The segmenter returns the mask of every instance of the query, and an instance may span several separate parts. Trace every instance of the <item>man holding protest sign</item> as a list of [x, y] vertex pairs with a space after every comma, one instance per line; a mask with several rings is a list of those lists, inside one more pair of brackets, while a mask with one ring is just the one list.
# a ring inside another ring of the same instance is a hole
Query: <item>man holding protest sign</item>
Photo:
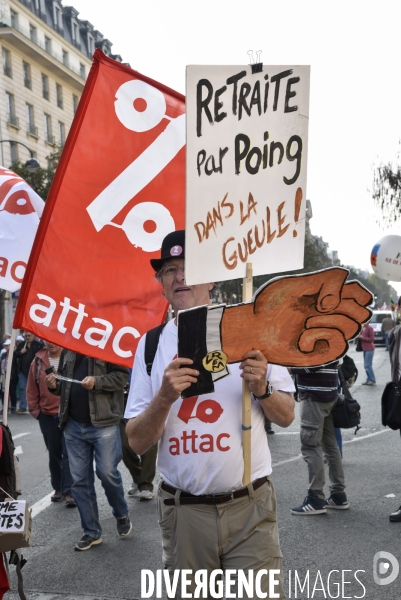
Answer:
[[[144, 355], [145, 337], [141, 339], [136, 356], [125, 417], [130, 419], [127, 428], [128, 439], [135, 452], [142, 454], [159, 441], [158, 466], [163, 479], [158, 494], [158, 509], [163, 542], [163, 560], [169, 570], [189, 568], [195, 571], [206, 568], [210, 572], [216, 569], [256, 570], [267, 569], [266, 576], [262, 578], [262, 589], [266, 592], [270, 586], [284, 598], [282, 586], [282, 565], [276, 516], [276, 499], [271, 479], [271, 459], [264, 428], [264, 416], [283, 427], [288, 426], [294, 419], [293, 383], [286, 369], [270, 364], [258, 349], [246, 353], [241, 363], [230, 365], [231, 376], [217, 382], [214, 393], [182, 400], [180, 394], [196, 381], [199, 372], [191, 367], [193, 360], [177, 357], [177, 327], [175, 321], [170, 321], [162, 332], [150, 376], [147, 372]], [[152, 259], [151, 263], [163, 288], [163, 293], [175, 311], [210, 304], [209, 293], [214, 284], [187, 286], [184, 279], [185, 235], [182, 230], [169, 234], [163, 241], [160, 259]], [[242, 486], [243, 464], [241, 438], [242, 379], [246, 380], [254, 397], [252, 405], [252, 484]], [[267, 575], [272, 568], [275, 574]]]

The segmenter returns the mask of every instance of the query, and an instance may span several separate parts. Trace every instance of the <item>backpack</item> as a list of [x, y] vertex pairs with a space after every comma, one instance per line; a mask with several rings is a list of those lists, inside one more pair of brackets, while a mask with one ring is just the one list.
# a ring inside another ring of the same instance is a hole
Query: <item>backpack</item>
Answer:
[[355, 363], [353, 359], [346, 354], [343, 358], [343, 362], [341, 366], [342, 373], [344, 377], [346, 384], [348, 388], [352, 387], [356, 380], [358, 375], [358, 371], [356, 367]]
[[382, 413], [382, 422], [383, 426], [387, 426], [394, 430], [401, 429], [401, 383], [391, 382], [387, 383], [383, 392], [381, 401]]
[[148, 331], [146, 335], [145, 344], [144, 356], [147, 374], [150, 376], [155, 356], [158, 346], [160, 336], [166, 324], [166, 322]]

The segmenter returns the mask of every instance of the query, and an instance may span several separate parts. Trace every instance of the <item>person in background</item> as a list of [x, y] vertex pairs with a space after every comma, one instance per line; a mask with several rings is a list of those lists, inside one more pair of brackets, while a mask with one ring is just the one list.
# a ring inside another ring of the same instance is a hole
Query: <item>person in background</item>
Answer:
[[383, 333], [385, 340], [386, 347], [386, 351], [390, 350], [389, 349], [389, 334], [391, 330], [395, 327], [395, 322], [392, 317], [391, 314], [387, 314], [385, 318], [383, 319], [381, 328], [381, 332]]
[[75, 546], [75, 550], [84, 551], [102, 542], [102, 532], [95, 488], [94, 461], [96, 466], [96, 474], [101, 482], [113, 514], [117, 522], [117, 531], [120, 537], [125, 537], [130, 533], [132, 526], [129, 516], [129, 508], [125, 499], [121, 475], [117, 467], [122, 457], [122, 451], [119, 425], [124, 409], [124, 389], [128, 381], [129, 369], [67, 350], [62, 350], [57, 373], [63, 377], [60, 381], [52, 373], [46, 376], [47, 387], [56, 395], [60, 395], [60, 427], [64, 432], [73, 484], [72, 490], [80, 515], [84, 534]]
[[[398, 325], [389, 332], [389, 354], [391, 369], [391, 381], [398, 384], [401, 379], [401, 325]], [[397, 510], [390, 514], [389, 519], [390, 522], [401, 522], [401, 505]]]
[[374, 338], [374, 332], [373, 328], [368, 324], [370, 323], [365, 323], [359, 336], [361, 340], [362, 347], [364, 359], [364, 366], [367, 376], [367, 380], [361, 384], [371, 386], [376, 385], [376, 379], [374, 374], [372, 365], [375, 347]]
[[14, 357], [16, 358], [18, 371], [19, 395], [19, 407], [16, 414], [23, 414], [27, 412], [26, 388], [29, 371], [32, 361], [36, 353], [44, 346], [43, 342], [38, 340], [31, 332], [25, 332], [25, 341], [19, 342], [14, 353]]
[[0, 358], [0, 398], [3, 406], [4, 406], [5, 390], [5, 385], [7, 365], [9, 357], [10, 339], [6, 339], [3, 344], [3, 347], [1, 351]]
[[57, 371], [62, 348], [48, 341], [45, 346], [37, 352], [31, 364], [28, 376], [26, 392], [29, 412], [39, 423], [46, 447], [49, 453], [49, 466], [51, 482], [54, 492], [51, 502], [61, 502], [65, 497], [65, 505], [69, 508], [77, 506], [71, 493], [72, 479], [70, 471], [68, 457], [63, 434], [59, 427], [59, 414], [60, 397], [53, 394], [49, 391], [45, 380], [46, 375], [45, 369], [51, 366]]

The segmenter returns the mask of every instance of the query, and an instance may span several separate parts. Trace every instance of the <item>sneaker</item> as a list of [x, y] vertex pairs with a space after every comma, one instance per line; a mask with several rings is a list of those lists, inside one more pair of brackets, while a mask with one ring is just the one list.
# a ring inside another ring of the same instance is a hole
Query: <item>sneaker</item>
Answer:
[[347, 497], [345, 493], [334, 493], [330, 495], [330, 496], [327, 500], [326, 508], [333, 509], [337, 509], [344, 510], [349, 508], [349, 502], [347, 501]]
[[51, 502], [59, 502], [63, 500], [63, 494], [59, 491], [56, 490], [51, 497]]
[[363, 385], [367, 385], [372, 386], [376, 385], [376, 382], [370, 381], [366, 381], [361, 384]]
[[16, 412], [18, 414], [25, 414], [28, 412], [26, 411], [28, 410], [19, 408]]
[[132, 524], [130, 520], [129, 516], [128, 516], [118, 519], [117, 520], [117, 530], [118, 534], [122, 537], [124, 537], [128, 535], [132, 529]]
[[72, 508], [77, 506], [75, 501], [72, 495], [70, 494], [66, 494], [65, 497], [65, 506], [68, 508]]
[[94, 538], [91, 536], [87, 534], [85, 534], [81, 539], [75, 546], [75, 550], [79, 551], [83, 551], [91, 548], [91, 546], [101, 544], [103, 539], [99, 538]]
[[132, 496], [136, 496], [139, 494], [139, 490], [137, 484], [133, 482], [130, 489], [129, 488], [128, 495], [132, 497]]
[[141, 501], [147, 500], [151, 500], [152, 499], [154, 495], [152, 491], [144, 489], [139, 492], [139, 497]]
[[308, 495], [300, 506], [291, 509], [291, 513], [295, 515], [310, 515], [323, 514], [327, 512], [326, 509], [327, 507], [326, 500], [318, 498], [312, 495]]

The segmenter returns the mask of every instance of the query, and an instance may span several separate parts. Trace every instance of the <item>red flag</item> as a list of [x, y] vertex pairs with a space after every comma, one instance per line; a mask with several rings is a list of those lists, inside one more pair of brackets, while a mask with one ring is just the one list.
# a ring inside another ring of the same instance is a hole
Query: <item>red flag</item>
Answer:
[[21, 327], [66, 348], [107, 361], [132, 366], [134, 352], [141, 335], [164, 319], [167, 306], [148, 260], [158, 256], [162, 241], [167, 233], [184, 227], [185, 179], [185, 108], [183, 96], [113, 60], [97, 50], [94, 55], [94, 61], [52, 185], [31, 255], [15, 315], [14, 328]]

